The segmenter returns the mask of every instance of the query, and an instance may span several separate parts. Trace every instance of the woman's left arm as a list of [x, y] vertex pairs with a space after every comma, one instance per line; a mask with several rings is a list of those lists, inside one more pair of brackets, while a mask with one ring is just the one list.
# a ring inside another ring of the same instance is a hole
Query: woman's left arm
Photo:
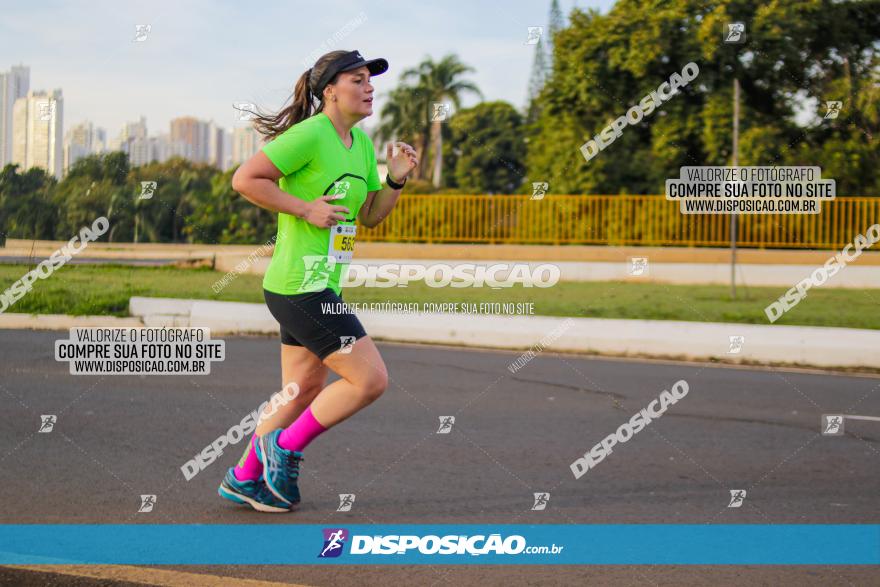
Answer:
[[[403, 189], [394, 189], [387, 185], [380, 190], [369, 193], [365, 205], [361, 207], [358, 217], [361, 223], [368, 227], [374, 227], [383, 221], [388, 216], [395, 205]], [[388, 163], [388, 172], [391, 180], [398, 184], [403, 182], [408, 175], [418, 164], [417, 152], [410, 145], [401, 142], [387, 144], [386, 159]], [[397, 156], [393, 156], [393, 149], [396, 144], [398, 148]]]

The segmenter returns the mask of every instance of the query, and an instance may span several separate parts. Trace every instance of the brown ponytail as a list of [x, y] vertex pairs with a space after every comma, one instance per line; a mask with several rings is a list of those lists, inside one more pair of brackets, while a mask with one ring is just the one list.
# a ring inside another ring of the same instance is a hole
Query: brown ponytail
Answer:
[[[269, 114], [255, 113], [253, 120], [254, 128], [264, 137], [267, 142], [275, 138], [299, 122], [323, 110], [323, 95], [317, 96], [312, 93], [312, 89], [318, 84], [328, 65], [340, 56], [349, 52], [339, 50], [330, 52], [320, 57], [313, 67], [303, 73], [296, 82], [291, 104], [282, 108], [279, 112], [273, 115]], [[319, 102], [313, 114], [312, 110], [315, 98]], [[327, 83], [331, 84], [337, 82], [337, 75]], [[285, 104], [292, 99], [288, 98]]]

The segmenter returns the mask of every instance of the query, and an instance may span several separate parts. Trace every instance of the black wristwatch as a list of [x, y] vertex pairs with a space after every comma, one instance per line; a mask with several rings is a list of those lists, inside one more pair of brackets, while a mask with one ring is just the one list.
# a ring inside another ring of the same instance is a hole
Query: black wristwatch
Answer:
[[403, 188], [408, 178], [404, 177], [404, 182], [399, 184], [393, 181], [390, 176], [390, 173], [386, 173], [386, 182], [388, 186], [396, 190], [399, 190]]

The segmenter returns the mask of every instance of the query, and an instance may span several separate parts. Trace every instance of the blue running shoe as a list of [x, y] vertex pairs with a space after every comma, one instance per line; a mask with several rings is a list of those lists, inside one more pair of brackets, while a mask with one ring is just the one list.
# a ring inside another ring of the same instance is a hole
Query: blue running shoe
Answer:
[[256, 481], [251, 480], [239, 481], [234, 474], [234, 468], [230, 468], [218, 489], [219, 495], [236, 503], [251, 505], [254, 509], [262, 512], [279, 513], [290, 511], [290, 505], [286, 502], [279, 499], [270, 491], [262, 480]]
[[304, 455], [298, 451], [291, 451], [281, 448], [276, 440], [283, 430], [279, 428], [269, 433], [260, 436], [256, 448], [256, 453], [263, 465], [263, 472], [266, 486], [277, 497], [289, 504], [293, 505], [300, 502], [300, 494], [297, 483], [299, 474], [299, 467]]

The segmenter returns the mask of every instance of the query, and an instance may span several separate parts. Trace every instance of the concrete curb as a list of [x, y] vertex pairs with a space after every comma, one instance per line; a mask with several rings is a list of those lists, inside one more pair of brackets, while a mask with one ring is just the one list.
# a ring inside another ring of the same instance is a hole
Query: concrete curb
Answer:
[[[483, 347], [561, 351], [698, 360], [721, 360], [742, 363], [773, 364], [795, 364], [820, 367], [880, 368], [880, 331], [862, 329], [667, 321], [549, 317], [543, 316], [498, 316], [453, 314], [415, 314], [388, 312], [362, 312], [357, 315], [372, 337], [391, 341], [448, 344]], [[132, 297], [130, 304], [130, 314], [142, 317], [145, 326], [205, 326], [217, 333], [278, 333], [278, 325], [264, 304]], [[732, 336], [743, 336], [742, 349], [736, 353], [729, 353]]]

